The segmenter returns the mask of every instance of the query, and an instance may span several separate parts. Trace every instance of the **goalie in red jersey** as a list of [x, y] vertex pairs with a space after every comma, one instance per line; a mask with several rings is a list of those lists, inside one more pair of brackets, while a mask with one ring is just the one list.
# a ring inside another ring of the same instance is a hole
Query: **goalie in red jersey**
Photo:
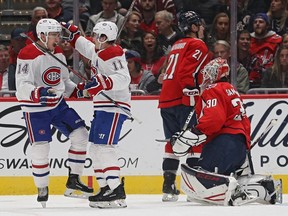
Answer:
[[206, 201], [214, 204], [227, 205], [241, 205], [250, 202], [255, 201], [274, 204], [281, 201], [280, 197], [281, 193], [281, 182], [274, 182], [271, 176], [259, 175], [253, 175], [252, 170], [248, 169], [250, 164], [246, 161], [247, 151], [250, 147], [250, 122], [246, 114], [242, 99], [240, 95], [237, 91], [228, 81], [229, 71], [229, 67], [225, 59], [217, 58], [207, 64], [202, 71], [203, 75], [203, 82], [200, 86], [200, 97], [197, 98], [195, 110], [197, 117], [197, 123], [190, 128], [175, 134], [171, 140], [172, 148], [175, 155], [182, 155], [194, 148], [202, 145], [202, 152], [198, 161], [192, 166], [185, 164], [181, 164], [182, 174], [181, 190], [188, 195], [189, 200]]

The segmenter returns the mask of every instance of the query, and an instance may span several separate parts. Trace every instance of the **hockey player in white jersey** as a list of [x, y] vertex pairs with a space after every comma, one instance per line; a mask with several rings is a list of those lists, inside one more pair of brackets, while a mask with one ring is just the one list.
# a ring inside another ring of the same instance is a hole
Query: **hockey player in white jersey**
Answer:
[[57, 129], [70, 139], [71, 143], [68, 153], [69, 176], [66, 185], [65, 196], [74, 196], [76, 191], [81, 191], [83, 196], [87, 197], [93, 193], [93, 189], [88, 187], [81, 182], [79, 178], [83, 170], [86, 157], [86, 150], [88, 142], [88, 134], [84, 121], [76, 112], [76, 111], [68, 106], [63, 98], [65, 96], [69, 97], [76, 94], [78, 90], [76, 86], [69, 78], [69, 71], [51, 56], [46, 54], [49, 52], [63, 62], [66, 62], [65, 57], [58, 45], [61, 39], [62, 26], [55, 19], [41, 19], [37, 24], [36, 29], [38, 38], [37, 42], [26, 46], [21, 51], [18, 56], [16, 74], [16, 85], [17, 89], [16, 96], [22, 108], [30, 141], [32, 145], [31, 152], [32, 170], [35, 184], [38, 189], [38, 194], [37, 201], [41, 203], [43, 207], [46, 207], [46, 203], [48, 199], [49, 171], [50, 173], [49, 160], [50, 143], [52, 140], [52, 132], [51, 125]]
[[[94, 43], [79, 35], [78, 27], [71, 24], [61, 23], [64, 28], [68, 30], [69, 34], [70, 42], [82, 55], [91, 60], [91, 66], [95, 76], [85, 85], [84, 96], [93, 97], [94, 116], [91, 127], [89, 138], [91, 145], [89, 152], [93, 161], [94, 172], [101, 190], [94, 196], [89, 197], [90, 207], [109, 208], [122, 208], [127, 206], [125, 200], [126, 196], [124, 188], [124, 180], [120, 181], [120, 168], [118, 163], [117, 148], [119, 137], [123, 122], [127, 119], [127, 115], [118, 106], [130, 111], [130, 103], [131, 95], [129, 91], [130, 77], [126, 59], [125, 53], [121, 47], [115, 44], [118, 32], [118, 27], [112, 22], [107, 21], [97, 23], [93, 29], [93, 39]], [[108, 98], [105, 95], [116, 101], [118, 107]]]

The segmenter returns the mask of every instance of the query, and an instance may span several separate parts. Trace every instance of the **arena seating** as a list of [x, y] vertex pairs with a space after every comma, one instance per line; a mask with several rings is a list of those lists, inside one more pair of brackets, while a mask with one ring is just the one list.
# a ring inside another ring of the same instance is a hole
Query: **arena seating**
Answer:
[[0, 0], [0, 43], [5, 44], [9, 44], [10, 38], [10, 32], [16, 27], [21, 27], [25, 29], [27, 29], [29, 25], [33, 8], [37, 6], [44, 6], [44, 1], [42, 0]]

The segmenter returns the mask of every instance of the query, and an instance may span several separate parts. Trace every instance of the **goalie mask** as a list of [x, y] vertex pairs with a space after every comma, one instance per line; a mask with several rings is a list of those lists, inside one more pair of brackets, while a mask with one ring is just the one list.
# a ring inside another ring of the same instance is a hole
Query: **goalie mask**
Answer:
[[211, 84], [215, 83], [219, 81], [223, 78], [225, 77], [228, 78], [230, 69], [226, 59], [223, 59], [219, 57], [212, 60], [206, 65], [202, 71], [203, 77], [203, 82], [200, 86], [202, 91], [210, 84]]

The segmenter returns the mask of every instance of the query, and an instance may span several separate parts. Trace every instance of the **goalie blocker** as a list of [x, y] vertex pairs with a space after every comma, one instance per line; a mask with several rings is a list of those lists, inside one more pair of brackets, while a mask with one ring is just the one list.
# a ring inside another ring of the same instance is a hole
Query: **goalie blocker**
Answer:
[[269, 204], [282, 203], [282, 183], [281, 179], [276, 181], [270, 176], [262, 175], [249, 175], [241, 176], [237, 179], [231, 175], [232, 176], [227, 176], [205, 171], [200, 168], [192, 168], [185, 164], [181, 164], [181, 190], [188, 196], [187, 200], [191, 201], [206, 202], [218, 205], [230, 206], [235, 205], [241, 205], [252, 202], [256, 202], [264, 204]]

